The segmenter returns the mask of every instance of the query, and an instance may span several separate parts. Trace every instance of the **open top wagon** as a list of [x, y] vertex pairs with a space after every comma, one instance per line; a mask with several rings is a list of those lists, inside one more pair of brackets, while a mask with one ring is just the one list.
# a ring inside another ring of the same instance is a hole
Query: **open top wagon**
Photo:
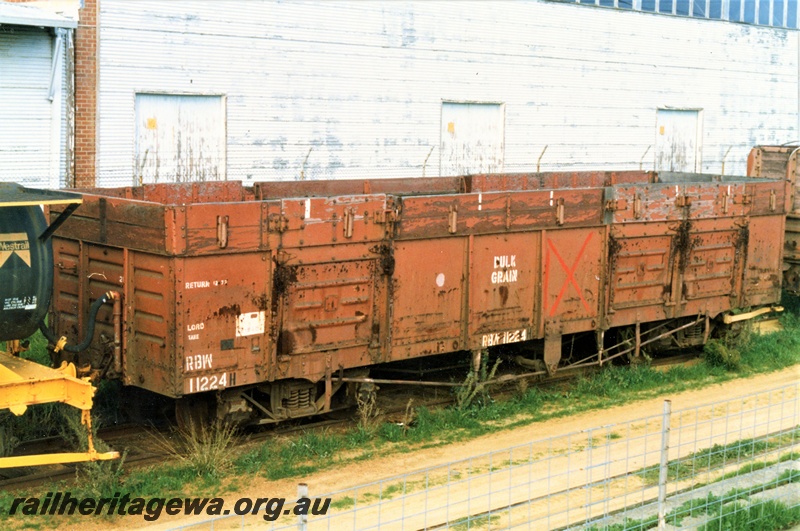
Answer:
[[699, 344], [706, 340], [714, 319], [733, 309], [778, 303], [781, 290], [781, 257], [788, 184], [783, 180], [706, 175], [628, 171], [614, 172], [508, 174], [429, 179], [261, 183], [245, 188], [238, 181], [83, 190], [83, 206], [66, 222], [54, 241], [56, 275], [51, 321], [60, 334], [76, 337], [83, 328], [91, 302], [109, 289], [122, 293], [121, 345], [114, 345], [114, 318], [109, 307], [99, 312], [100, 339], [76, 361], [86, 374], [109, 378], [175, 398], [195, 411], [214, 406], [219, 417], [243, 422], [269, 422], [324, 412], [347, 401], [375, 364], [458, 351], [477, 357], [487, 349], [513, 343], [525, 344], [533, 361], [551, 374], [564, 364], [562, 338], [575, 334], [594, 334], [597, 347], [585, 353], [583, 364], [597, 363], [624, 352], [626, 344], [608, 340], [607, 331], [630, 330], [630, 352], [638, 354], [645, 337], [678, 345]]

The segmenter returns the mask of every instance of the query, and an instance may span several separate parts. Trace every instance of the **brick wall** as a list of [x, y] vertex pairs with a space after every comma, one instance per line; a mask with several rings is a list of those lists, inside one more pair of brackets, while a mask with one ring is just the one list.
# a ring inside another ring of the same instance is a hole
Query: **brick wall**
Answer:
[[97, 28], [99, 9], [99, 0], [84, 0], [84, 7], [79, 10], [79, 22], [75, 34], [75, 187], [95, 187], [96, 177], [97, 127], [98, 47], [99, 42]]

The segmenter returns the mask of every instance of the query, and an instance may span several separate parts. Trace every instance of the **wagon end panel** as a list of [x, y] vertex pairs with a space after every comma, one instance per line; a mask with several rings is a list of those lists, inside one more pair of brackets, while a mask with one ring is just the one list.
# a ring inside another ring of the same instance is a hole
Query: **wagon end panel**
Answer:
[[175, 326], [178, 348], [173, 369], [182, 382], [181, 393], [186, 394], [216, 390], [268, 380], [272, 345], [270, 337], [271, 313], [271, 292], [269, 288], [272, 266], [267, 253], [252, 252], [209, 256], [190, 256], [176, 261], [175, 283], [177, 296], [175, 304]]
[[[67, 345], [75, 345], [83, 340], [90, 317], [90, 305], [109, 291], [121, 292], [124, 279], [124, 254], [122, 250], [69, 239], [53, 238], [55, 272], [53, 290], [51, 327], [57, 335], [67, 337]], [[91, 367], [97, 370], [94, 376], [107, 371], [113, 348], [111, 344], [115, 334], [112, 305], [104, 305], [99, 308], [96, 320], [95, 335], [101, 341], [94, 341], [87, 350], [72, 356], [63, 351], [59, 354], [69, 361], [74, 361], [79, 368]]]
[[125, 385], [132, 385], [170, 396], [179, 394], [174, 369], [175, 344], [174, 321], [174, 277], [167, 257], [101, 245], [73, 239], [54, 238], [55, 265], [56, 269], [51, 326], [59, 336], [66, 336], [71, 345], [82, 340], [88, 323], [91, 304], [109, 290], [122, 294], [122, 312], [120, 346], [121, 373], [116, 372], [113, 359], [115, 330], [112, 304], [101, 305], [97, 315], [94, 340], [85, 351], [76, 355], [76, 365], [85, 371], [88, 366], [95, 376], [102, 374], [108, 378], [121, 378]]
[[783, 216], [760, 216], [751, 218], [747, 232], [747, 258], [745, 268], [743, 286], [743, 306], [750, 306], [777, 303], [781, 297], [782, 267], [782, 247], [779, 242], [783, 241], [785, 220]]
[[148, 253], [129, 251], [125, 269], [124, 305], [123, 352], [122, 363], [124, 384], [143, 388], [161, 394], [176, 397], [181, 395], [180, 377], [174, 370], [176, 355], [175, 269], [172, 258]]
[[788, 290], [796, 294], [800, 293], [800, 216], [791, 214], [786, 217], [785, 224], [784, 251], [784, 287]]

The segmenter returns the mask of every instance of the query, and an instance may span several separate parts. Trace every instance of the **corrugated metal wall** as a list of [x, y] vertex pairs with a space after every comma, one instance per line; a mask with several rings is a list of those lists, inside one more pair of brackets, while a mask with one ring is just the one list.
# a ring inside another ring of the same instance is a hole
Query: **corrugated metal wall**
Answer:
[[505, 104], [504, 171], [532, 170], [546, 145], [540, 168], [638, 168], [644, 154], [645, 169], [655, 164], [657, 109], [702, 109], [702, 171], [719, 171], [724, 153], [731, 147], [726, 163], [727, 172], [745, 172], [744, 159], [751, 144], [788, 142], [798, 138], [798, 31], [545, 2], [372, 1], [368, 2], [213, 2], [185, 0], [181, 2], [101, 0], [98, 185], [125, 185], [134, 182], [135, 93], [225, 94], [227, 119], [227, 178], [244, 180], [419, 176], [427, 159], [426, 175], [437, 173], [442, 139], [442, 101]]
[[0, 29], [0, 182], [16, 182], [32, 187], [47, 188], [57, 188], [65, 185], [67, 168], [66, 141], [67, 130], [66, 123], [67, 102], [66, 85], [66, 46], [61, 47], [56, 71], [53, 101], [49, 100], [52, 60], [54, 45], [53, 30], [34, 27], [2, 25]]

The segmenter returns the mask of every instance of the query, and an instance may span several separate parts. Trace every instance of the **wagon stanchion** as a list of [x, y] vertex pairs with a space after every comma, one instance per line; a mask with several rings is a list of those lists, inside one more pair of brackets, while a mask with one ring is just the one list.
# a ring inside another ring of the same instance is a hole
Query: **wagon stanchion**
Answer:
[[725, 165], [726, 159], [731, 150], [733, 146], [730, 146], [723, 156], [721, 163], [721, 175], [725, 175]]
[[651, 148], [652, 146], [650, 145], [649, 144], [647, 148], [640, 159], [639, 170], [642, 170], [643, 168], [643, 161], [645, 157]]
[[541, 172], [540, 171], [540, 168], [541, 160], [545, 153], [548, 147], [548, 145], [545, 145], [539, 156], [537, 160], [537, 173]]

